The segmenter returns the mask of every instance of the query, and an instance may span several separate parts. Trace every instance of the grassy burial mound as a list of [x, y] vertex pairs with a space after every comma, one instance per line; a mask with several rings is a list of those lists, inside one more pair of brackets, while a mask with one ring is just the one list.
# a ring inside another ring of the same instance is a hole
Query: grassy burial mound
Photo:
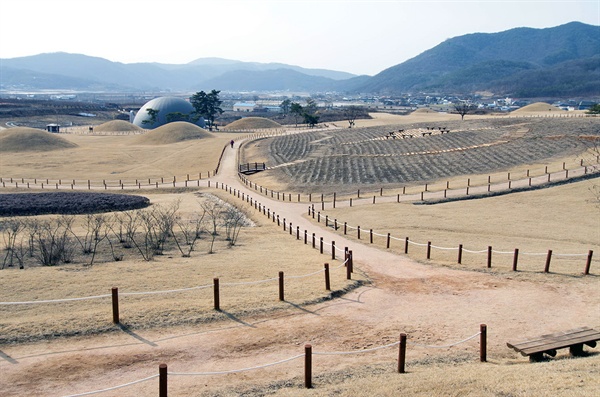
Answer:
[[567, 112], [559, 108], [543, 102], [538, 102], [525, 106], [510, 113], [515, 115], [532, 113], [539, 114], [548, 114], [565, 113]]
[[413, 114], [436, 114], [439, 113], [433, 110], [428, 108], [420, 108], [410, 113]]
[[235, 121], [225, 126], [224, 129], [229, 130], [239, 130], [262, 129], [281, 128], [282, 126], [278, 123], [272, 120], [266, 118], [258, 117], [246, 117]]
[[142, 132], [143, 129], [133, 124], [126, 121], [120, 120], [113, 120], [94, 127], [95, 132], [107, 133], [114, 132], [120, 133], [127, 132]]
[[[448, 134], [393, 140], [384, 138], [390, 126], [351, 129], [343, 132], [319, 131], [270, 138], [248, 145], [248, 154], [254, 150], [267, 159], [270, 168], [263, 177], [270, 176], [278, 182], [300, 191], [322, 192], [333, 186], [342, 186], [349, 190], [356, 188], [374, 186], [400, 186], [413, 183], [430, 182], [459, 175], [486, 173], [532, 163], [542, 163], [579, 154], [588, 149], [580, 135], [599, 135], [600, 120], [584, 119], [561, 119], [539, 118], [526, 122], [504, 119], [483, 119], [447, 122], [443, 125], [452, 131]], [[432, 124], [418, 123], [401, 128], [424, 128]], [[244, 156], [244, 162], [255, 162], [251, 156]], [[525, 128], [529, 129], [526, 135], [522, 133]]]
[[152, 130], [136, 139], [135, 144], [156, 145], [166, 145], [191, 140], [196, 140], [210, 138], [214, 138], [213, 134], [193, 124], [186, 122], [173, 122]]
[[59, 136], [42, 130], [25, 127], [15, 127], [0, 132], [0, 152], [41, 152], [75, 148], [77, 145]]

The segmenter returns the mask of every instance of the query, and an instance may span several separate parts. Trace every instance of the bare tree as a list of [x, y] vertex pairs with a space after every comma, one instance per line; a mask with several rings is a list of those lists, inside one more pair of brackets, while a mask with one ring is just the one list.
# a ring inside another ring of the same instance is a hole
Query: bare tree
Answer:
[[106, 216], [102, 214], [88, 214], [85, 218], [85, 222], [84, 226], [85, 230], [85, 234], [81, 236], [71, 231], [75, 239], [80, 245], [83, 254], [91, 254], [95, 256], [97, 247], [101, 240], [103, 239], [102, 232], [106, 223]]
[[226, 238], [229, 246], [234, 246], [237, 240], [242, 227], [247, 224], [247, 215], [240, 209], [229, 204], [223, 214], [223, 221], [226, 233]]
[[[24, 226], [23, 222], [15, 218], [10, 218], [0, 224], [0, 230], [2, 233], [5, 245], [6, 254], [3, 260], [2, 267], [3, 270], [6, 266], [10, 267], [14, 266], [14, 260], [18, 259], [17, 248], [17, 240], [20, 234], [23, 230], [25, 226]], [[22, 269], [22, 261], [20, 260], [20, 264]]]
[[343, 109], [343, 114], [345, 119], [349, 122], [349, 127], [347, 128], [351, 128], [355, 126], [355, 121], [356, 119], [362, 112], [360, 108], [356, 106], [348, 106]]
[[[119, 254], [115, 252], [115, 247], [111, 238], [111, 234], [120, 237], [115, 232], [115, 223], [118, 223], [120, 218], [114, 214], [112, 217], [106, 219], [105, 227], [103, 232], [104, 238], [107, 242], [111, 251], [111, 256], [114, 261], [121, 261], [123, 258], [123, 254]], [[118, 229], [122, 230], [122, 224]]]
[[46, 221], [40, 222], [38, 227], [34, 235], [35, 241], [35, 247], [34, 256], [42, 266], [57, 266], [60, 262], [71, 263], [75, 249], [75, 245], [69, 236], [71, 233], [70, 229], [72, 221], [67, 217], [63, 217], [54, 221]]
[[173, 237], [176, 244], [183, 257], [190, 257], [193, 250], [198, 239], [200, 239], [202, 234], [202, 230], [204, 226], [204, 221], [206, 212], [205, 210], [200, 214], [196, 215], [193, 219], [182, 220], [181, 217], [177, 217], [175, 222], [183, 238], [183, 242], [177, 237], [177, 233], [173, 232]]
[[213, 200], [205, 200], [201, 205], [207, 219], [207, 233], [211, 236], [211, 240], [208, 253], [210, 254], [214, 253], [214, 243], [216, 238], [219, 234], [219, 232], [223, 223], [222, 220], [224, 207], [223, 203], [219, 200]]
[[455, 112], [460, 115], [461, 115], [461, 120], [464, 120], [464, 116], [469, 113], [475, 110], [477, 106], [473, 104], [468, 101], [460, 101], [459, 103], [455, 103], [454, 106]]

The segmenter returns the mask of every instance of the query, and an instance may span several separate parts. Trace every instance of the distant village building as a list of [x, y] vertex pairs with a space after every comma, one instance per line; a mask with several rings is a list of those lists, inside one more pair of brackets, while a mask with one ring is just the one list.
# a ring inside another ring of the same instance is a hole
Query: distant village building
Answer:
[[264, 110], [267, 112], [278, 113], [282, 112], [282, 110], [280, 106], [264, 106]]
[[55, 133], [59, 133], [60, 131], [60, 125], [56, 124], [49, 124], [47, 125], [46, 126], [46, 131], [48, 132]]
[[233, 105], [233, 111], [240, 112], [253, 112], [257, 105], [255, 103], [245, 102], [238, 102]]

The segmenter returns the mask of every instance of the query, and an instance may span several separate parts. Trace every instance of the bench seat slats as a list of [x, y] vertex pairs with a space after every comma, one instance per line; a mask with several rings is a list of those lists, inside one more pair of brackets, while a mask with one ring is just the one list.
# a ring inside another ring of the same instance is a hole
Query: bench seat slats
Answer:
[[516, 343], [507, 343], [507, 346], [524, 355], [529, 355], [541, 352], [568, 347], [579, 344], [583, 344], [600, 340], [600, 332], [587, 327], [583, 327], [567, 331], [545, 335], [532, 339]]

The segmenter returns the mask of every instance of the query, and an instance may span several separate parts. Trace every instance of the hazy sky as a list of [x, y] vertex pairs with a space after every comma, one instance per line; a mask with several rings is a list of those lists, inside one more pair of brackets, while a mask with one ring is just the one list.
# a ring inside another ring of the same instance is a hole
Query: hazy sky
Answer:
[[280, 0], [276, 1], [244, 0], [0, 0], [0, 58], [10, 58], [59, 51], [85, 54], [125, 63], [141, 62], [186, 63], [198, 58], [217, 57], [245, 61], [286, 63], [311, 68], [323, 68], [372, 75], [416, 56], [449, 38], [476, 32], [491, 33], [518, 27], [546, 28], [577, 21], [600, 26], [600, 0], [537, 1], [533, 0], [415, 0], [363, 1], [343, 0]]

